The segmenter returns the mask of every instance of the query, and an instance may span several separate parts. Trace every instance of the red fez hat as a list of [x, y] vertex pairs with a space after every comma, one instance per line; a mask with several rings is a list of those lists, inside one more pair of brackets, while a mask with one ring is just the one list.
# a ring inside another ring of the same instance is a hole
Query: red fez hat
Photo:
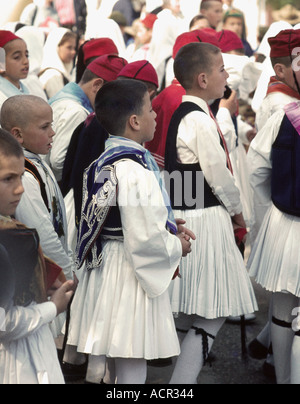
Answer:
[[83, 45], [84, 62], [85, 64], [88, 59], [95, 57], [97, 57], [108, 54], [114, 54], [118, 55], [119, 53], [117, 48], [115, 44], [112, 39], [108, 38], [98, 38], [96, 39], [92, 39], [87, 42]]
[[190, 43], [197, 42], [203, 42], [212, 44], [218, 47], [219, 45], [216, 37], [207, 32], [206, 32], [202, 29], [200, 30], [196, 30], [184, 33], [178, 36], [175, 42], [175, 44], [173, 48], [173, 58], [174, 60], [179, 50], [184, 46]]
[[150, 63], [146, 60], [139, 60], [141, 61], [136, 61], [128, 64], [122, 69], [118, 75], [118, 77], [125, 77], [152, 83], [158, 88], [159, 87], [158, 78], [156, 71], [152, 65], [151, 63]]
[[17, 39], [21, 39], [20, 37], [16, 36], [13, 32], [5, 30], [0, 30], [0, 47], [4, 47], [7, 43]]
[[219, 46], [222, 52], [224, 52], [224, 53], [239, 49], [244, 49], [244, 47], [243, 43], [236, 33], [232, 31], [228, 30], [223, 30], [221, 31], [216, 33], [216, 36], [218, 40]]
[[300, 47], [300, 29], [295, 30], [293, 29], [281, 30], [275, 37], [268, 38], [268, 40], [271, 49], [270, 54], [270, 58], [276, 57], [280, 57], [291, 56], [294, 48]]
[[97, 58], [86, 67], [96, 75], [106, 81], [112, 81], [116, 79], [118, 74], [122, 69], [122, 68], [128, 64], [126, 60], [116, 55], [104, 55]]
[[146, 28], [151, 29], [152, 29], [155, 22], [158, 18], [157, 15], [153, 14], [147, 14], [146, 16], [141, 22]]

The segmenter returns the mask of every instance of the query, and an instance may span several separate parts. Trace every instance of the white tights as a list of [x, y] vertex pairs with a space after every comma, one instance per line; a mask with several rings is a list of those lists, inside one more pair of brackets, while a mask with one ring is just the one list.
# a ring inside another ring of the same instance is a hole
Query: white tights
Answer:
[[147, 375], [147, 361], [144, 359], [122, 358], [107, 358], [104, 356], [95, 356], [89, 355], [89, 363], [86, 380], [93, 383], [99, 383], [103, 378], [104, 384], [145, 384]]
[[[176, 326], [178, 330], [185, 330], [189, 332], [185, 333], [178, 331], [179, 339], [183, 338], [181, 346], [181, 353], [178, 358], [169, 384], [197, 384], [197, 378], [204, 364], [203, 349], [203, 338], [202, 334], [197, 332], [196, 329], [201, 329], [210, 335], [215, 337], [224, 323], [226, 318], [219, 318], [210, 320], [196, 316], [192, 316], [180, 315], [179, 319], [175, 319]], [[210, 352], [214, 339], [209, 336], [207, 338], [208, 345], [206, 354]]]

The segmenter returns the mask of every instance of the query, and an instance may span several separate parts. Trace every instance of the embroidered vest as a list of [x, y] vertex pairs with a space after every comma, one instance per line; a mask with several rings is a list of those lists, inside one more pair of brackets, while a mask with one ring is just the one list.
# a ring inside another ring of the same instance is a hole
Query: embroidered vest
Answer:
[[[120, 211], [116, 201], [118, 185], [113, 170], [113, 164], [124, 159], [130, 159], [142, 165], [146, 168], [146, 164], [143, 160], [143, 156], [138, 154], [124, 154], [121, 156], [115, 156], [106, 161], [102, 171], [103, 177], [98, 180], [101, 200], [100, 206], [93, 200], [97, 197], [94, 195], [87, 207], [83, 202], [83, 209], [79, 228], [76, 252], [76, 265], [78, 270], [86, 260], [86, 269], [89, 270], [99, 267], [102, 261], [102, 247], [101, 236], [105, 236], [114, 239], [122, 239], [123, 235]], [[89, 190], [93, 189], [94, 173], [90, 171], [86, 178], [83, 191], [84, 197], [89, 195]], [[95, 165], [89, 170], [96, 169]]]
[[272, 147], [272, 164], [271, 191], [272, 201], [277, 208], [283, 212], [300, 217], [300, 137], [287, 116], [285, 114], [277, 138]]
[[[183, 164], [177, 161], [177, 150], [176, 145], [179, 125], [185, 116], [194, 111], [206, 112], [193, 102], [183, 102], [175, 112], [172, 117], [169, 127], [166, 144], [165, 163], [165, 168], [168, 173], [178, 172], [181, 176], [181, 198], [178, 198], [180, 202], [178, 203], [175, 196], [179, 196], [176, 190], [176, 184], [170, 181], [169, 191], [172, 207], [174, 209], [186, 210], [195, 209], [197, 206], [202, 205], [201, 207], [207, 208], [221, 205], [221, 203], [213, 193], [211, 188], [204, 177], [204, 182], [203, 195], [199, 196], [202, 198], [202, 203], [198, 201], [199, 189], [197, 189], [197, 173], [202, 172], [200, 163], [188, 164]], [[185, 173], [189, 173], [189, 186], [185, 183], [187, 178]], [[186, 203], [187, 199], [189, 201], [196, 200], [195, 204], [191, 205]], [[186, 192], [191, 193], [188, 196]]]

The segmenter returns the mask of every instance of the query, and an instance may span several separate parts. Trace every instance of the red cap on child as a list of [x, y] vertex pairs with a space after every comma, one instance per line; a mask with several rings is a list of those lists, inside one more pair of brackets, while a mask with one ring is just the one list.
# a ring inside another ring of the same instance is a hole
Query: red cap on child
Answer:
[[114, 54], [118, 55], [119, 53], [117, 48], [115, 44], [112, 39], [108, 38], [95, 38], [97, 39], [92, 39], [85, 43], [83, 46], [84, 62], [85, 62], [89, 59], [95, 57], [97, 57], [108, 54]]
[[216, 36], [218, 40], [219, 46], [222, 52], [224, 53], [240, 49], [244, 49], [244, 47], [243, 43], [236, 33], [232, 31], [228, 30], [223, 30], [221, 31], [216, 33]]
[[87, 66], [88, 69], [100, 78], [104, 79], [106, 81], [112, 81], [116, 79], [118, 74], [122, 69], [122, 68], [128, 64], [126, 60], [116, 55], [104, 55], [97, 58]]
[[147, 14], [146, 16], [141, 22], [146, 28], [151, 29], [152, 29], [155, 22], [158, 18], [157, 15], [153, 14], [149, 13], [151, 14]]
[[291, 56], [294, 48], [299, 48], [300, 44], [300, 29], [295, 30], [293, 29], [281, 30], [275, 37], [268, 38], [268, 41], [271, 47], [270, 56], [271, 58], [276, 57], [282, 57]]
[[133, 62], [128, 64], [122, 69], [118, 75], [118, 77], [125, 77], [152, 83], [158, 88], [159, 84], [158, 81], [158, 77], [156, 71], [152, 65], [146, 60], [141, 60], [139, 61]]
[[21, 39], [20, 37], [16, 36], [13, 32], [5, 30], [0, 30], [0, 47], [4, 47], [7, 43], [17, 39]]
[[179, 50], [184, 46], [190, 43], [197, 42], [203, 42], [212, 44], [218, 47], [219, 47], [218, 41], [216, 37], [208, 33], [203, 30], [196, 30], [188, 32], [182, 34], [178, 36], [175, 42], [175, 44], [173, 48], [173, 58], [174, 60]]

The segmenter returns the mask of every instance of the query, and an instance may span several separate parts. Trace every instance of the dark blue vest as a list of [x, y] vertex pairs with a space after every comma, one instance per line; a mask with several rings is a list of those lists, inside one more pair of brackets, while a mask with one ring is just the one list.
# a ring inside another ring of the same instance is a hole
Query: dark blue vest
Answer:
[[272, 201], [277, 208], [283, 212], [300, 217], [300, 137], [299, 135], [285, 114], [277, 138], [272, 147], [272, 166], [271, 189]]
[[[192, 206], [185, 203], [187, 199], [191, 200], [197, 198], [197, 181], [197, 173], [202, 171], [201, 167], [199, 163], [191, 164], [183, 164], [177, 161], [177, 150], [176, 145], [179, 125], [183, 118], [192, 111], [206, 112], [196, 104], [191, 102], [183, 102], [178, 108], [173, 115], [169, 126], [166, 143], [165, 162], [165, 168], [168, 173], [172, 173], [176, 171], [181, 174], [181, 203], [177, 203], [175, 198], [176, 192], [176, 184], [171, 182], [168, 190], [172, 206], [173, 209], [188, 210], [196, 208], [196, 203]], [[203, 207], [205, 208], [222, 205], [213, 193], [211, 188], [204, 177], [203, 200]], [[188, 172], [192, 175], [191, 181], [192, 185], [190, 190], [191, 194], [188, 199], [185, 190], [189, 187], [185, 187], [185, 178], [184, 174]]]

